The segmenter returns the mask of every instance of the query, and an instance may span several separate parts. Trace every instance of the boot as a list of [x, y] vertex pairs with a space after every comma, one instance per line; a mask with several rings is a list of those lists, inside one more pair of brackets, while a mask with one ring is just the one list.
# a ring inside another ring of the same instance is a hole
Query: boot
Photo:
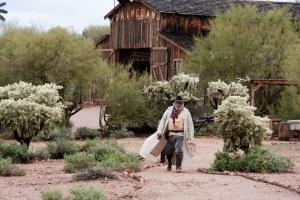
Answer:
[[171, 171], [172, 169], [172, 159], [173, 155], [169, 155], [167, 156], [168, 164], [167, 171]]
[[182, 171], [181, 165], [182, 163], [183, 157], [183, 153], [177, 153], [176, 156], [176, 171], [177, 173], [181, 173]]

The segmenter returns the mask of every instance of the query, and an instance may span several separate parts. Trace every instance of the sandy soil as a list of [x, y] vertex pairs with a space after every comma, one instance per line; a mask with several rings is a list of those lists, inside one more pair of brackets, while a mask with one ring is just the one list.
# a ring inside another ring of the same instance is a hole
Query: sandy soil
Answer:
[[[72, 174], [67, 174], [63, 171], [64, 161], [57, 161], [37, 162], [30, 164], [20, 166], [26, 170], [26, 176], [22, 177], [0, 177], [0, 200], [36, 200], [41, 199], [41, 192], [51, 189], [58, 189], [67, 194], [71, 188], [78, 186], [90, 186], [103, 189], [106, 193], [109, 199], [113, 199], [166, 200], [170, 199], [175, 200], [179, 199], [192, 200], [220, 200], [222, 199], [251, 200], [255, 199], [260, 200], [268, 199], [277, 200], [286, 199], [293, 200], [300, 199], [300, 195], [296, 193], [279, 187], [253, 181], [240, 177], [203, 174], [196, 171], [199, 168], [208, 168], [214, 158], [214, 153], [222, 149], [222, 141], [218, 139], [208, 138], [196, 139], [197, 148], [197, 152], [193, 159], [193, 168], [181, 174], [173, 172], [166, 172], [165, 166], [152, 167], [144, 170], [138, 174], [144, 181], [143, 187], [137, 188], [135, 182], [130, 178], [114, 181], [102, 181], [76, 182], [72, 182]], [[292, 144], [284, 143], [290, 156], [296, 164], [295, 173], [274, 175], [257, 175], [273, 181], [284, 183], [296, 187], [300, 187], [300, 180], [299, 165], [300, 161], [298, 147], [300, 143]], [[132, 138], [119, 140], [129, 152], [138, 152], [145, 138]], [[158, 162], [158, 158], [151, 157], [144, 162], [145, 167], [153, 165]], [[277, 151], [279, 151], [284, 147], [278, 146], [272, 142], [265, 142]], [[43, 146], [41, 143], [33, 143], [31, 148], [39, 148]]]
[[[213, 138], [204, 138], [200, 139], [196, 139], [197, 151], [193, 159], [193, 168], [181, 174], [173, 172], [166, 172], [166, 166], [150, 167], [137, 174], [144, 180], [143, 184], [137, 186], [137, 182], [130, 178], [114, 181], [106, 181], [72, 182], [72, 174], [67, 174], [63, 171], [64, 161], [57, 161], [37, 162], [30, 164], [20, 166], [26, 170], [26, 176], [22, 177], [0, 177], [0, 200], [37, 200], [41, 199], [41, 192], [53, 189], [58, 189], [62, 191], [66, 194], [73, 188], [79, 186], [91, 186], [97, 188], [102, 188], [105, 192], [109, 199], [127, 199], [150, 200], [211, 200], [263, 200], [267, 199], [278, 200], [286, 199], [293, 200], [300, 200], [300, 195], [294, 192], [279, 187], [253, 181], [241, 177], [204, 174], [197, 172], [197, 168], [208, 168], [214, 159], [214, 154], [221, 149], [223, 144], [222, 140]], [[268, 145], [273, 152], [287, 156], [291, 158], [295, 164], [294, 173], [282, 174], [277, 175], [271, 174], [256, 174], [255, 176], [261, 177], [271, 181], [274, 181], [300, 188], [300, 143], [290, 143], [267, 141], [264, 145]], [[81, 111], [70, 120], [74, 123], [74, 129], [81, 127], [98, 128], [98, 115], [99, 111], [98, 107], [91, 107]], [[132, 138], [119, 140], [129, 152], [138, 152], [145, 138]], [[158, 162], [158, 158], [152, 157], [144, 161], [144, 167], [154, 166]], [[30, 148], [35, 149], [44, 147], [45, 143], [32, 143]]]

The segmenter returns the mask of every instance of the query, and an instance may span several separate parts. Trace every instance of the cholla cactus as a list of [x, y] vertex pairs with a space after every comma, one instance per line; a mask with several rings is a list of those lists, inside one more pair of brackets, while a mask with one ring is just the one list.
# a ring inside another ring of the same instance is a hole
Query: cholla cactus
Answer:
[[32, 138], [42, 131], [46, 131], [54, 127], [54, 125], [60, 122], [64, 119], [64, 107], [61, 101], [58, 90], [63, 88], [54, 84], [48, 84], [37, 86], [30, 84], [32, 83], [20, 82], [14, 84], [8, 85], [4, 87], [0, 87], [0, 117], [1, 125], [14, 132], [15, 138], [22, 144], [24, 143], [29, 145]]
[[196, 96], [198, 92], [197, 81], [188, 75], [182, 73], [180, 74], [175, 76], [169, 81], [159, 82], [155, 82], [150, 85], [151, 86], [145, 87], [144, 91], [147, 95], [150, 100], [159, 101], [171, 102], [171, 101], [175, 100], [176, 96], [178, 95], [182, 96], [184, 102], [191, 102], [189, 101], [200, 102], [200, 98]]
[[249, 89], [238, 82], [239, 83], [233, 82], [232, 82], [229, 84], [226, 83], [220, 80], [219, 80], [215, 82], [209, 82], [208, 84], [209, 86], [207, 91], [208, 93], [208, 97], [210, 101], [211, 102], [216, 110], [223, 100], [229, 96], [238, 96], [245, 97], [249, 98]]
[[224, 151], [231, 152], [235, 152], [240, 149], [244, 151], [244, 152], [248, 152], [250, 148], [256, 145], [260, 145], [263, 138], [269, 135], [270, 131], [263, 122], [263, 118], [254, 115], [255, 107], [249, 105], [248, 101], [248, 97], [234, 96], [230, 96], [225, 99], [219, 107], [214, 113], [216, 121], [219, 125], [219, 134], [223, 137], [224, 141]]

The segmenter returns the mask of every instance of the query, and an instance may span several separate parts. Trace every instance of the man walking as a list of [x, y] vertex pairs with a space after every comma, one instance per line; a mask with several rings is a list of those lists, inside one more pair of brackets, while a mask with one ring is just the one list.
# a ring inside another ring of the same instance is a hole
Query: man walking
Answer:
[[191, 159], [192, 153], [189, 146], [193, 145], [192, 141], [194, 138], [194, 128], [192, 118], [190, 113], [188, 109], [184, 107], [183, 101], [181, 97], [177, 96], [173, 106], [169, 107], [165, 112], [160, 122], [156, 133], [155, 133], [146, 140], [140, 152], [140, 155], [145, 158], [151, 153], [152, 155], [157, 156], [164, 150], [168, 160], [168, 165], [167, 170], [170, 171], [172, 170], [172, 164], [176, 163], [176, 172], [181, 172], [182, 167], [191, 167]]

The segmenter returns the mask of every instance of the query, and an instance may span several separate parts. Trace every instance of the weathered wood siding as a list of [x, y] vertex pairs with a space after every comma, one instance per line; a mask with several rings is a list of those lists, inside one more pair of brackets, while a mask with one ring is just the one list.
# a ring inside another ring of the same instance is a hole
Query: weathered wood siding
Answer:
[[165, 32], [177, 33], [188, 34], [200, 34], [204, 31], [208, 30], [209, 28], [209, 18], [205, 17], [188, 15], [168, 14], [161, 14], [160, 27], [160, 31]]
[[180, 59], [184, 60], [186, 56], [186, 52], [176, 46], [168, 41], [162, 38], [159, 38], [159, 45], [165, 47], [167, 47], [168, 51], [168, 64], [167, 79], [171, 79], [173, 76], [177, 74], [175, 63], [175, 60], [180, 60]]
[[107, 49], [111, 48], [110, 40], [110, 36], [109, 35], [104, 38], [106, 39], [104, 39], [99, 43], [98, 43], [96, 47], [100, 49]]
[[111, 19], [111, 42], [112, 48], [117, 49], [143, 48], [150, 48], [155, 45], [158, 41], [159, 19], [159, 14], [153, 10], [147, 7], [140, 3], [136, 2], [129, 2], [125, 4], [125, 5], [118, 9]]

